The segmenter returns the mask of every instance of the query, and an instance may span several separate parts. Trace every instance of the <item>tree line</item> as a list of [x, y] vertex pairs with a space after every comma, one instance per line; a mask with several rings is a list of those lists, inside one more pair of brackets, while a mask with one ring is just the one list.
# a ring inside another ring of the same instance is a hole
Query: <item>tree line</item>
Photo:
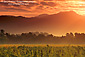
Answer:
[[73, 33], [75, 34], [71, 33], [66, 33], [66, 36], [62, 36], [58, 37], [60, 36], [55, 36], [51, 34], [49, 34], [45, 32], [43, 33], [44, 32], [39, 33], [41, 32], [31, 32], [27, 33], [15, 34], [6, 33], [5, 30], [1, 29], [0, 32], [0, 43], [28, 43], [28, 42], [32, 43], [34, 41], [35, 42], [36, 41], [38, 43], [37, 41], [42, 41], [40, 42], [46, 41], [51, 42], [53, 40], [57, 42], [59, 42], [56, 40], [62, 41], [75, 39], [74, 40], [78, 39], [77, 40], [81, 39], [82, 40], [83, 39], [84, 41], [85, 37], [85, 33]]

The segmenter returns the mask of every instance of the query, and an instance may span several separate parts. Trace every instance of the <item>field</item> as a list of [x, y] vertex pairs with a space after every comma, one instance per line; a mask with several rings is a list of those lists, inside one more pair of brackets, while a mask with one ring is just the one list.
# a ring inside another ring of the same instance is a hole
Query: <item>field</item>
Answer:
[[59, 47], [70, 46], [80, 46], [85, 47], [85, 44], [0, 44], [0, 47], [11, 47], [16, 46], [16, 47], [20, 46], [24, 46], [33, 47], [38, 47], [39, 46], [46, 47], [47, 45], [55, 47]]
[[28, 44], [30, 45], [26, 44], [25, 45], [23, 44], [1, 44], [0, 47], [0, 57], [85, 57], [85, 45], [59, 45], [51, 44], [45, 45], [47, 44], [40, 45], [42, 44], [35, 44], [37, 45], [33, 44]]

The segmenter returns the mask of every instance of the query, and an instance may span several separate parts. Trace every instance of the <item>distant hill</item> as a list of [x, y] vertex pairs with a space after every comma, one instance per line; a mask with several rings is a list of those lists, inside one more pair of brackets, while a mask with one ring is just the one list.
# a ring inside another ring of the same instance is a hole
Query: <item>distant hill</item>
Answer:
[[14, 33], [19, 33], [33, 31], [42, 31], [54, 34], [58, 35], [59, 33], [59, 35], [63, 34], [67, 32], [85, 32], [84, 28], [85, 30], [85, 16], [78, 15], [78, 14], [72, 11], [69, 11], [65, 12], [61, 12], [57, 14], [50, 15], [44, 14], [34, 17], [29, 18], [20, 16], [15, 17], [17, 16], [0, 16], [0, 27], [1, 29], [5, 29], [7, 32]]

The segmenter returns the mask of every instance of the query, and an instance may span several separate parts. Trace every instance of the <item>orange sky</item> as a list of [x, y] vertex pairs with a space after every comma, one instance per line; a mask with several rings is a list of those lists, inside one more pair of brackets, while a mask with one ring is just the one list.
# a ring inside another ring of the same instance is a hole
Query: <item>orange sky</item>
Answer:
[[[55, 2], [50, 2], [46, 3], [48, 2], [43, 2], [39, 4], [37, 3], [32, 4], [32, 3], [27, 6], [19, 5], [21, 6], [9, 5], [8, 6], [4, 4], [0, 4], [0, 9], [1, 7], [0, 11], [0, 15], [16, 15], [29, 17], [36, 16], [42, 14], [55, 14], [62, 11], [74, 11], [79, 14], [81, 15], [85, 15], [85, 2], [83, 1], [84, 2], [80, 1], [59, 1]], [[18, 13], [17, 14], [17, 12], [18, 12]]]

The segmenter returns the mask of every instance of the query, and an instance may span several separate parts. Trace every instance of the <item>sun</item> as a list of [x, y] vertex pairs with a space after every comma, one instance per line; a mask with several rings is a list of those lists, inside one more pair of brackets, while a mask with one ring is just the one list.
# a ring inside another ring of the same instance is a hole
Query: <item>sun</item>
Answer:
[[[77, 1], [76, 0], [75, 1], [70, 1], [68, 7], [69, 7], [69, 10], [72, 10], [79, 14], [79, 15], [84, 15], [85, 16], [85, 1], [82, 1], [82, 0], [79, 1], [77, 0]], [[72, 7], [69, 7], [69, 5]], [[71, 3], [72, 2], [72, 3]], [[71, 3], [71, 4], [70, 3]]]

